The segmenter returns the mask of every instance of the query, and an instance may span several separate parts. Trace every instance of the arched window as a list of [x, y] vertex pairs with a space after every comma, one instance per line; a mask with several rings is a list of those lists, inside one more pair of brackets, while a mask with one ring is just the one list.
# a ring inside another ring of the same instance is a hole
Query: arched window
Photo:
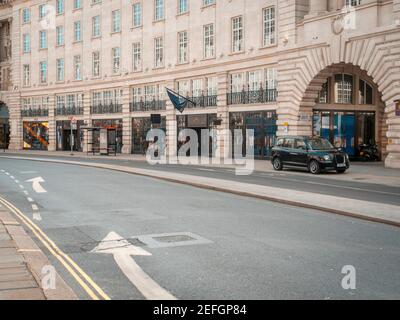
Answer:
[[338, 74], [336, 75], [335, 76], [335, 103], [342, 104], [352, 104], [353, 102], [353, 77], [352, 75], [344, 74]]
[[360, 79], [359, 84], [359, 104], [363, 104], [372, 105], [373, 103], [373, 90], [371, 85], [370, 85], [365, 81]]

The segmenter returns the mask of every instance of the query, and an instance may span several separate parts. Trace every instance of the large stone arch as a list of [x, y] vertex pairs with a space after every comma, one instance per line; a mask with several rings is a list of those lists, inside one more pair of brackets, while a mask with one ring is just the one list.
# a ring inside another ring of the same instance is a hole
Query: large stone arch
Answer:
[[318, 94], [327, 78], [334, 71], [335, 65], [344, 64], [356, 66], [365, 72], [376, 85], [383, 101], [387, 128], [386, 134], [388, 141], [386, 163], [388, 167], [400, 168], [400, 118], [395, 116], [395, 101], [400, 99], [400, 32], [392, 32], [372, 37], [362, 37], [345, 40], [337, 39], [330, 44], [311, 47], [289, 53], [279, 61], [278, 84], [279, 88], [278, 107], [278, 135], [286, 134], [285, 127], [289, 124], [289, 134], [298, 135], [310, 135], [312, 130], [309, 117], [300, 117], [300, 113], [311, 116]]

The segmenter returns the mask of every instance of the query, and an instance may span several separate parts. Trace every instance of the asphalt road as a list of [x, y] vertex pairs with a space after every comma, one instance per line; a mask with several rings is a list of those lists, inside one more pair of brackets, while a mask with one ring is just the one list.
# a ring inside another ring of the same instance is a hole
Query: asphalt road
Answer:
[[[311, 210], [292, 207], [260, 200], [230, 195], [118, 172], [69, 165], [0, 159], [0, 186], [0, 195], [10, 201], [32, 219], [35, 212], [28, 197], [37, 205], [42, 220], [35, 223], [93, 279], [112, 299], [144, 299], [143, 292], [130, 282], [110, 254], [91, 252], [112, 230], [152, 256], [134, 256], [130, 258], [160, 286], [179, 299], [400, 299], [400, 230], [394, 227]], [[67, 282], [82, 299], [88, 299], [87, 294], [58, 262], [38, 243]], [[340, 271], [348, 264], [356, 268], [356, 290], [344, 290], [340, 284], [344, 276]], [[32, 182], [25, 181], [41, 176], [46, 193], [35, 193]], [[159, 246], [150, 246], [141, 235], [170, 234], [157, 237]], [[170, 237], [177, 232], [188, 232], [194, 242], [189, 245], [185, 236]], [[232, 173], [219, 173], [235, 179]]]
[[[280, 172], [266, 172], [256, 171], [252, 174], [248, 176], [239, 176], [235, 174], [235, 170], [230, 168], [206, 167], [207, 166], [193, 165], [188, 166], [182, 165], [151, 165], [144, 161], [134, 161], [115, 159], [112, 157], [96, 158], [92, 159], [89, 158], [57, 156], [46, 156], [46, 158], [66, 160], [71, 161], [92, 162], [122, 165], [123, 166], [182, 173], [198, 176], [211, 177], [220, 179], [254, 184], [310, 192], [366, 201], [396, 205], [400, 205], [400, 187], [381, 184], [369, 183], [365, 181], [359, 182], [355, 181], [333, 180], [324, 176], [337, 173], [329, 173], [318, 176], [314, 176], [301, 170], [287, 170]], [[29, 155], [30, 158], [40, 158], [44, 156]], [[21, 156], [21, 154], [16, 154], [16, 156]], [[7, 155], [12, 156], [12, 154]]]

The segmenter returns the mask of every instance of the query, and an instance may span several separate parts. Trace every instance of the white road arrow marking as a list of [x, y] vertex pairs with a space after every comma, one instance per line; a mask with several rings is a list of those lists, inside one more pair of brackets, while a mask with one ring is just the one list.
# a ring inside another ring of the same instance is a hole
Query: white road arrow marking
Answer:
[[43, 178], [42, 177], [38, 177], [25, 181], [28, 182], [32, 182], [32, 186], [33, 190], [37, 193], [47, 193], [47, 191], [42, 187], [40, 183], [41, 183], [45, 182]]
[[147, 300], [176, 300], [176, 298], [170, 293], [159, 285], [145, 273], [133, 259], [131, 256], [150, 256], [152, 254], [139, 247], [133, 245], [114, 232], [110, 232], [97, 247], [90, 252], [95, 253], [112, 254], [115, 261], [121, 270], [130, 281], [141, 293]]

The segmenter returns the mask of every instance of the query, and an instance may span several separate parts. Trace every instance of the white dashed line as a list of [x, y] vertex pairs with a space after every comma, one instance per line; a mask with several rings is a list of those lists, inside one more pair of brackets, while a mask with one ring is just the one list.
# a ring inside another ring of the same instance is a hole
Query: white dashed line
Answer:
[[24, 189], [24, 186], [20, 185], [18, 186], [22, 189]]
[[19, 181], [19, 180], [15, 180], [15, 181], [18, 185]]
[[37, 205], [36, 204], [32, 204], [32, 208], [34, 211], [38, 211], [39, 209]]
[[14, 180], [15, 180], [15, 177], [11, 175], [10, 178]]
[[29, 196], [28, 198], [27, 196], [27, 200], [32, 203], [33, 202], [35, 201], [31, 198]]
[[29, 195], [28, 191], [24, 190], [23, 192], [25, 195]]
[[33, 216], [33, 220], [40, 221], [42, 221], [42, 217], [41, 217], [40, 213], [34, 213]]
[[7, 172], [4, 173], [9, 176], [10, 174]]

